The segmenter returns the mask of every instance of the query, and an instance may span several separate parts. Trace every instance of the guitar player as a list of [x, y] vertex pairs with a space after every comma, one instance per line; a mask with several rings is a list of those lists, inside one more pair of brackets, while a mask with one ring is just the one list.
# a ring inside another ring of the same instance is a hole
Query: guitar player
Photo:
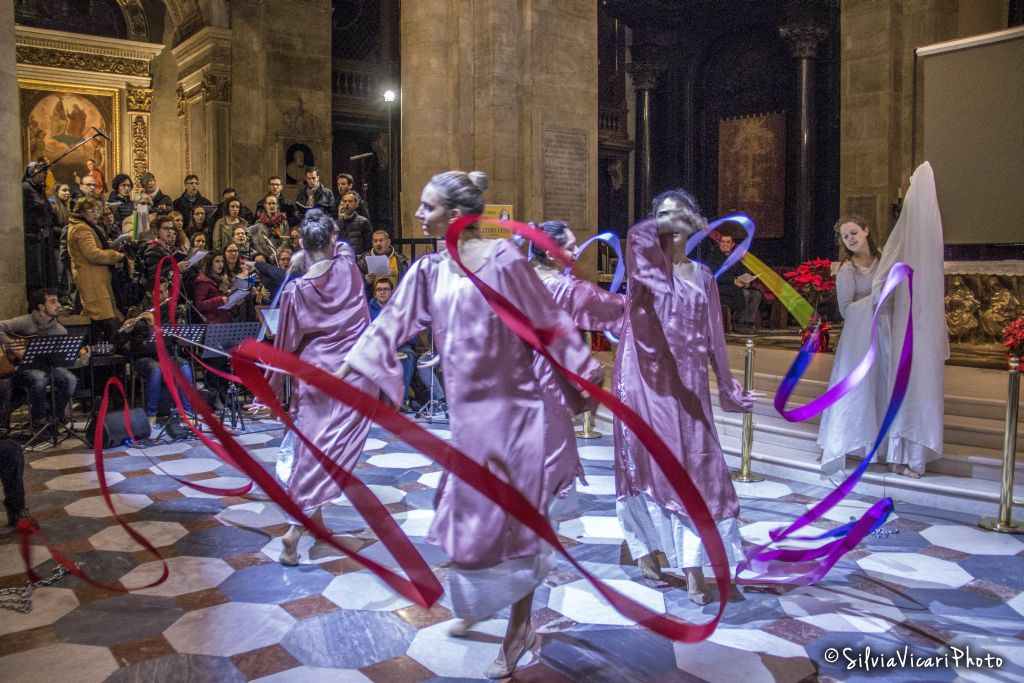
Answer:
[[[51, 289], [36, 289], [29, 296], [29, 314], [0, 322], [0, 343], [6, 347], [9, 356], [18, 361], [24, 354], [24, 346], [16, 344], [18, 338], [41, 336], [67, 336], [67, 331], [57, 320], [61, 305], [58, 299], [58, 291]], [[40, 369], [18, 366], [10, 378], [0, 381], [0, 392], [0, 428], [8, 426], [11, 409], [10, 396], [12, 390], [24, 389], [28, 395], [30, 416], [33, 430], [38, 430], [46, 424], [52, 406], [47, 391], [48, 372]], [[77, 384], [77, 378], [66, 367], [56, 367], [53, 374], [57, 415], [63, 420]]]

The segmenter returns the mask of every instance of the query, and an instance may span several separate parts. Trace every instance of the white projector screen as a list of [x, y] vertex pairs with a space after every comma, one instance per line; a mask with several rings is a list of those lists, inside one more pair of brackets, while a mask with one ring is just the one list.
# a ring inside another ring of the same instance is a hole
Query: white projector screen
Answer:
[[923, 97], [918, 97], [917, 104], [923, 107], [923, 160], [929, 161], [934, 170], [946, 244], [1024, 244], [1024, 26], [1016, 28], [917, 49], [918, 68], [923, 69]]

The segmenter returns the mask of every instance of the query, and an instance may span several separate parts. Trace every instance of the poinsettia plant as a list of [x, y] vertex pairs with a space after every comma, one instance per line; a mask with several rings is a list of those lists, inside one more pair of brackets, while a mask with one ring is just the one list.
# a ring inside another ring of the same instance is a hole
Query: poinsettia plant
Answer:
[[812, 306], [816, 316], [820, 303], [827, 301], [835, 295], [836, 285], [831, 269], [831, 262], [827, 259], [811, 259], [801, 264], [797, 269], [783, 274], [789, 282]]
[[1003, 329], [1003, 346], [1006, 347], [1008, 356], [1020, 358], [1024, 355], [1024, 318], [1019, 318]]

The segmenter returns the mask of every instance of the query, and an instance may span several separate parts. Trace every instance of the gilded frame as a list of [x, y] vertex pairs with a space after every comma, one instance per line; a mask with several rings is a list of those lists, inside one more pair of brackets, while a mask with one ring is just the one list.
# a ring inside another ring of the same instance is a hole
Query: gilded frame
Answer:
[[[121, 158], [121, 91], [116, 88], [81, 85], [71, 83], [19, 78], [20, 136], [21, 158], [24, 165], [41, 156], [47, 156], [52, 162], [79, 140], [88, 138], [93, 125], [109, 135], [109, 140], [97, 138], [51, 167], [56, 182], [74, 183], [74, 176], [87, 172], [84, 159], [102, 156], [97, 168], [103, 175], [105, 191], [109, 192], [112, 178], [122, 171]], [[40, 124], [39, 118], [47, 106], [52, 107], [47, 120]], [[55, 95], [60, 105], [60, 112], [52, 100]]]

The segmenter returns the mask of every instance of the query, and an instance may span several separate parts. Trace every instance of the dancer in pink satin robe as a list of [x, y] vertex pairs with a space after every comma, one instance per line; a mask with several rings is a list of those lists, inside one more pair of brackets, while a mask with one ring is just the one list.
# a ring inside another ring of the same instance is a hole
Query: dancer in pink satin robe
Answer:
[[[402, 341], [430, 326], [442, 361], [447, 401], [450, 409], [451, 443], [516, 486], [537, 509], [545, 512], [553, 489], [543, 464], [551, 446], [547, 435], [570, 421], [568, 410], [553, 410], [544, 397], [532, 365], [534, 351], [511, 332], [499, 319], [476, 287], [447, 254], [428, 254], [413, 263], [391, 299], [350, 353], [339, 375], [368, 377], [398, 405], [403, 385], [401, 367], [393, 351]], [[548, 549], [538, 537], [460, 479], [446, 476], [439, 486], [437, 512], [427, 539], [444, 549], [453, 562], [449, 578], [453, 610], [464, 621], [451, 632], [463, 636], [471, 624], [512, 605], [508, 627], [500, 655], [485, 674], [496, 679], [508, 676], [537, 638], [530, 624], [533, 591], [548, 572]], [[518, 248], [511, 241], [481, 239], [477, 228], [464, 230], [458, 251], [466, 267], [518, 307], [539, 327], [560, 328], [562, 333], [550, 348], [554, 357], [572, 371], [600, 383], [603, 368], [592, 358], [569, 317], [553, 301]], [[435, 175], [423, 190], [417, 216], [428, 236], [442, 237], [459, 216], [482, 214], [486, 176], [455, 171]]]
[[[311, 210], [306, 214], [301, 227], [307, 270], [303, 276], [288, 282], [281, 297], [279, 329], [274, 341], [275, 347], [294, 354], [307, 362], [326, 368], [340, 368], [348, 353], [370, 322], [361, 273], [355, 263], [355, 255], [347, 244], [335, 242], [333, 221], [321, 211]], [[335, 462], [351, 472], [363, 449], [372, 422], [304, 382], [295, 381], [289, 410], [299, 429], [320, 447]], [[322, 522], [321, 507], [342, 495], [341, 489], [306, 446], [296, 439], [293, 464], [286, 486], [290, 495], [307, 514], [314, 513]], [[292, 526], [283, 538], [282, 565], [298, 564], [297, 549], [302, 527]], [[376, 390], [366, 378], [354, 377], [350, 381], [360, 389], [371, 393]], [[271, 372], [270, 384], [280, 395], [285, 376]]]
[[[623, 325], [625, 297], [567, 273], [550, 253], [535, 248], [532, 257], [534, 270], [557, 304], [569, 314], [577, 328], [584, 330], [607, 330], [618, 336]], [[577, 506], [573, 476], [578, 476], [582, 483], [586, 483], [579, 458], [575, 433], [572, 423], [559, 421], [549, 427], [548, 439], [557, 446], [547, 452], [546, 466], [556, 499], [549, 513], [555, 518], [569, 517], [575, 513]], [[565, 392], [561, 388], [562, 378], [541, 355], [535, 353], [534, 368], [544, 388], [543, 395], [552, 410], [564, 410], [577, 414], [582, 407], [567, 405]], [[565, 249], [565, 257], [576, 260], [576, 237], [566, 223], [556, 220], [543, 223], [538, 227]]]
[[[717, 376], [721, 408], [734, 413], [751, 411], [753, 399], [731, 375], [725, 344], [717, 285], [708, 267], [686, 257], [685, 239], [705, 225], [692, 197], [680, 190], [670, 190], [654, 200], [655, 217], [631, 227], [627, 241], [628, 294], [626, 322], [616, 359], [612, 388], [620, 399], [642, 416], [674, 451], [704, 497], [732, 558], [742, 551], [737, 520], [739, 509], [736, 493], [725, 464], [712, 415], [708, 371], [709, 360]], [[634, 435], [616, 419], [614, 432], [617, 514], [631, 552], [647, 576], [654, 578], [661, 574], [655, 551], [664, 551], [671, 565], [684, 570], [691, 599], [698, 604], [707, 603], [702, 566], [708, 562], [704, 547], [682, 505], [650, 455]]]

